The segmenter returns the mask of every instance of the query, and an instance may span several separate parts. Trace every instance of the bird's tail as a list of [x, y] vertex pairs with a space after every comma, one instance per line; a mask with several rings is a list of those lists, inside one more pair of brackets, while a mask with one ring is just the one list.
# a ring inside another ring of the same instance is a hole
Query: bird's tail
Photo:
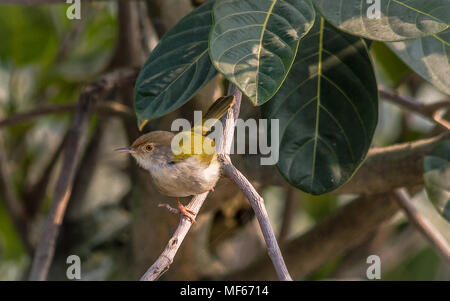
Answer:
[[232, 94], [227, 96], [223, 96], [219, 98], [213, 103], [204, 116], [201, 125], [196, 125], [193, 130], [200, 132], [200, 129], [203, 135], [210, 131], [215, 122], [219, 119], [235, 104], [235, 98]]

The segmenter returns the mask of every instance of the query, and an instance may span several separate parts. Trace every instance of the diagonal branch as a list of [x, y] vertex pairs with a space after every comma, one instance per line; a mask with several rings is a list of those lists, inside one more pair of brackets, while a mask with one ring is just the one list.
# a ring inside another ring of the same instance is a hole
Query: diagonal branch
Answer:
[[29, 279], [34, 281], [39, 280], [46, 280], [51, 263], [55, 252], [56, 242], [68, 202], [72, 190], [73, 180], [82, 150], [82, 146], [86, 137], [89, 123], [89, 98], [85, 95], [80, 98], [80, 103], [72, 125], [70, 131], [64, 152], [64, 156], [61, 171], [56, 186], [50, 211], [35, 254], [33, 260]]
[[379, 92], [380, 96], [392, 102], [402, 106], [407, 109], [411, 111], [419, 114], [433, 121], [443, 128], [449, 130], [450, 130], [450, 122], [441, 117], [441, 113], [443, 110], [450, 109], [450, 100], [445, 100], [433, 103], [427, 104], [422, 103], [415, 100], [407, 96], [402, 96], [395, 93], [391, 91], [386, 90], [380, 87]]
[[[305, 233], [283, 245], [284, 258], [289, 266], [294, 279], [299, 279], [309, 274], [321, 266], [329, 260], [336, 257], [359, 244], [382, 223], [387, 221], [398, 211], [398, 207], [395, 202], [395, 196], [391, 193], [386, 193], [367, 196], [361, 196], [335, 211], [327, 217]], [[243, 280], [250, 281], [263, 279], [272, 280], [276, 280], [276, 276], [270, 266], [270, 262], [266, 255], [248, 266], [240, 270], [231, 272], [231, 274], [225, 276], [222, 280]]]
[[221, 163], [224, 174], [234, 181], [237, 186], [243, 191], [252, 206], [258, 221], [267, 246], [269, 256], [271, 259], [280, 280], [292, 280], [291, 276], [290, 276], [280, 250], [273, 230], [270, 224], [269, 218], [265, 207], [263, 199], [243, 174], [233, 166], [228, 156], [224, 155], [219, 155], [219, 159]]
[[43, 232], [34, 256], [29, 279], [32, 280], [45, 280], [52, 262], [56, 246], [56, 242], [63, 219], [72, 190], [74, 175], [79, 162], [83, 144], [87, 135], [90, 116], [90, 108], [99, 100], [106, 96], [106, 94], [116, 87], [136, 77], [137, 70], [133, 69], [119, 69], [119, 70], [106, 74], [94, 82], [86, 86], [80, 96], [77, 110], [72, 124], [70, 130], [64, 150], [64, 155], [60, 175], [56, 185], [52, 203]]
[[437, 251], [441, 255], [445, 261], [450, 263], [450, 246], [446, 239], [442, 235], [418, 210], [415, 206], [410, 198], [408, 193], [405, 188], [400, 188], [395, 190], [396, 200], [399, 206], [403, 209], [411, 223], [419, 230]]

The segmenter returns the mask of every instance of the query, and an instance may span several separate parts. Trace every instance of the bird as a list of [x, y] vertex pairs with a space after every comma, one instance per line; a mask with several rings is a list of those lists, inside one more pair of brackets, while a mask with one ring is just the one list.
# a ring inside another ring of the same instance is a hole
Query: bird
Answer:
[[[116, 152], [131, 154], [136, 160], [138, 165], [149, 172], [154, 183], [159, 192], [167, 196], [176, 198], [178, 211], [193, 223], [195, 222], [195, 212], [187, 208], [180, 202], [179, 198], [196, 195], [213, 190], [221, 175], [221, 167], [216, 153], [214, 140], [206, 136], [216, 121], [222, 117], [235, 103], [234, 95], [220, 97], [213, 103], [199, 124], [194, 125], [190, 131], [184, 131], [177, 134], [167, 131], [156, 130], [142, 135], [135, 140], [130, 147], [118, 148]], [[172, 140], [177, 137], [176, 141]]]

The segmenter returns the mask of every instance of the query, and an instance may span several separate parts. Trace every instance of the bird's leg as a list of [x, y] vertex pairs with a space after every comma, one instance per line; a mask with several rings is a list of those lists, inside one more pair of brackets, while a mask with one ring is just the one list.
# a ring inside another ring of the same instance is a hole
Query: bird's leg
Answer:
[[189, 219], [192, 223], [195, 223], [195, 219], [190, 215], [194, 215], [195, 217], [196, 213], [194, 211], [188, 208], [187, 208], [180, 202], [178, 197], [176, 198], [178, 209], [182, 215], [183, 215]]

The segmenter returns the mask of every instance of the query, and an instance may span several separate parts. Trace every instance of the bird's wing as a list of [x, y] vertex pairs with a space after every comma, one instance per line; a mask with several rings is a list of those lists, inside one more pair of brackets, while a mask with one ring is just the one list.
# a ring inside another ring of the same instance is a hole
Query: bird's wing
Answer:
[[171, 161], [179, 162], [188, 158], [192, 156], [196, 155], [200, 163], [204, 163], [205, 165], [209, 165], [211, 161], [215, 154], [215, 144], [213, 140], [198, 133], [192, 131], [180, 133], [178, 139], [180, 139], [178, 144], [178, 148], [172, 150], [173, 156]]
[[196, 124], [192, 129], [194, 132], [201, 133], [204, 135], [211, 130], [212, 127], [228, 110], [230, 108], [234, 105], [235, 101], [235, 96], [231, 95], [227, 95], [229, 96], [224, 96], [217, 99], [211, 106], [203, 117], [201, 124]]

